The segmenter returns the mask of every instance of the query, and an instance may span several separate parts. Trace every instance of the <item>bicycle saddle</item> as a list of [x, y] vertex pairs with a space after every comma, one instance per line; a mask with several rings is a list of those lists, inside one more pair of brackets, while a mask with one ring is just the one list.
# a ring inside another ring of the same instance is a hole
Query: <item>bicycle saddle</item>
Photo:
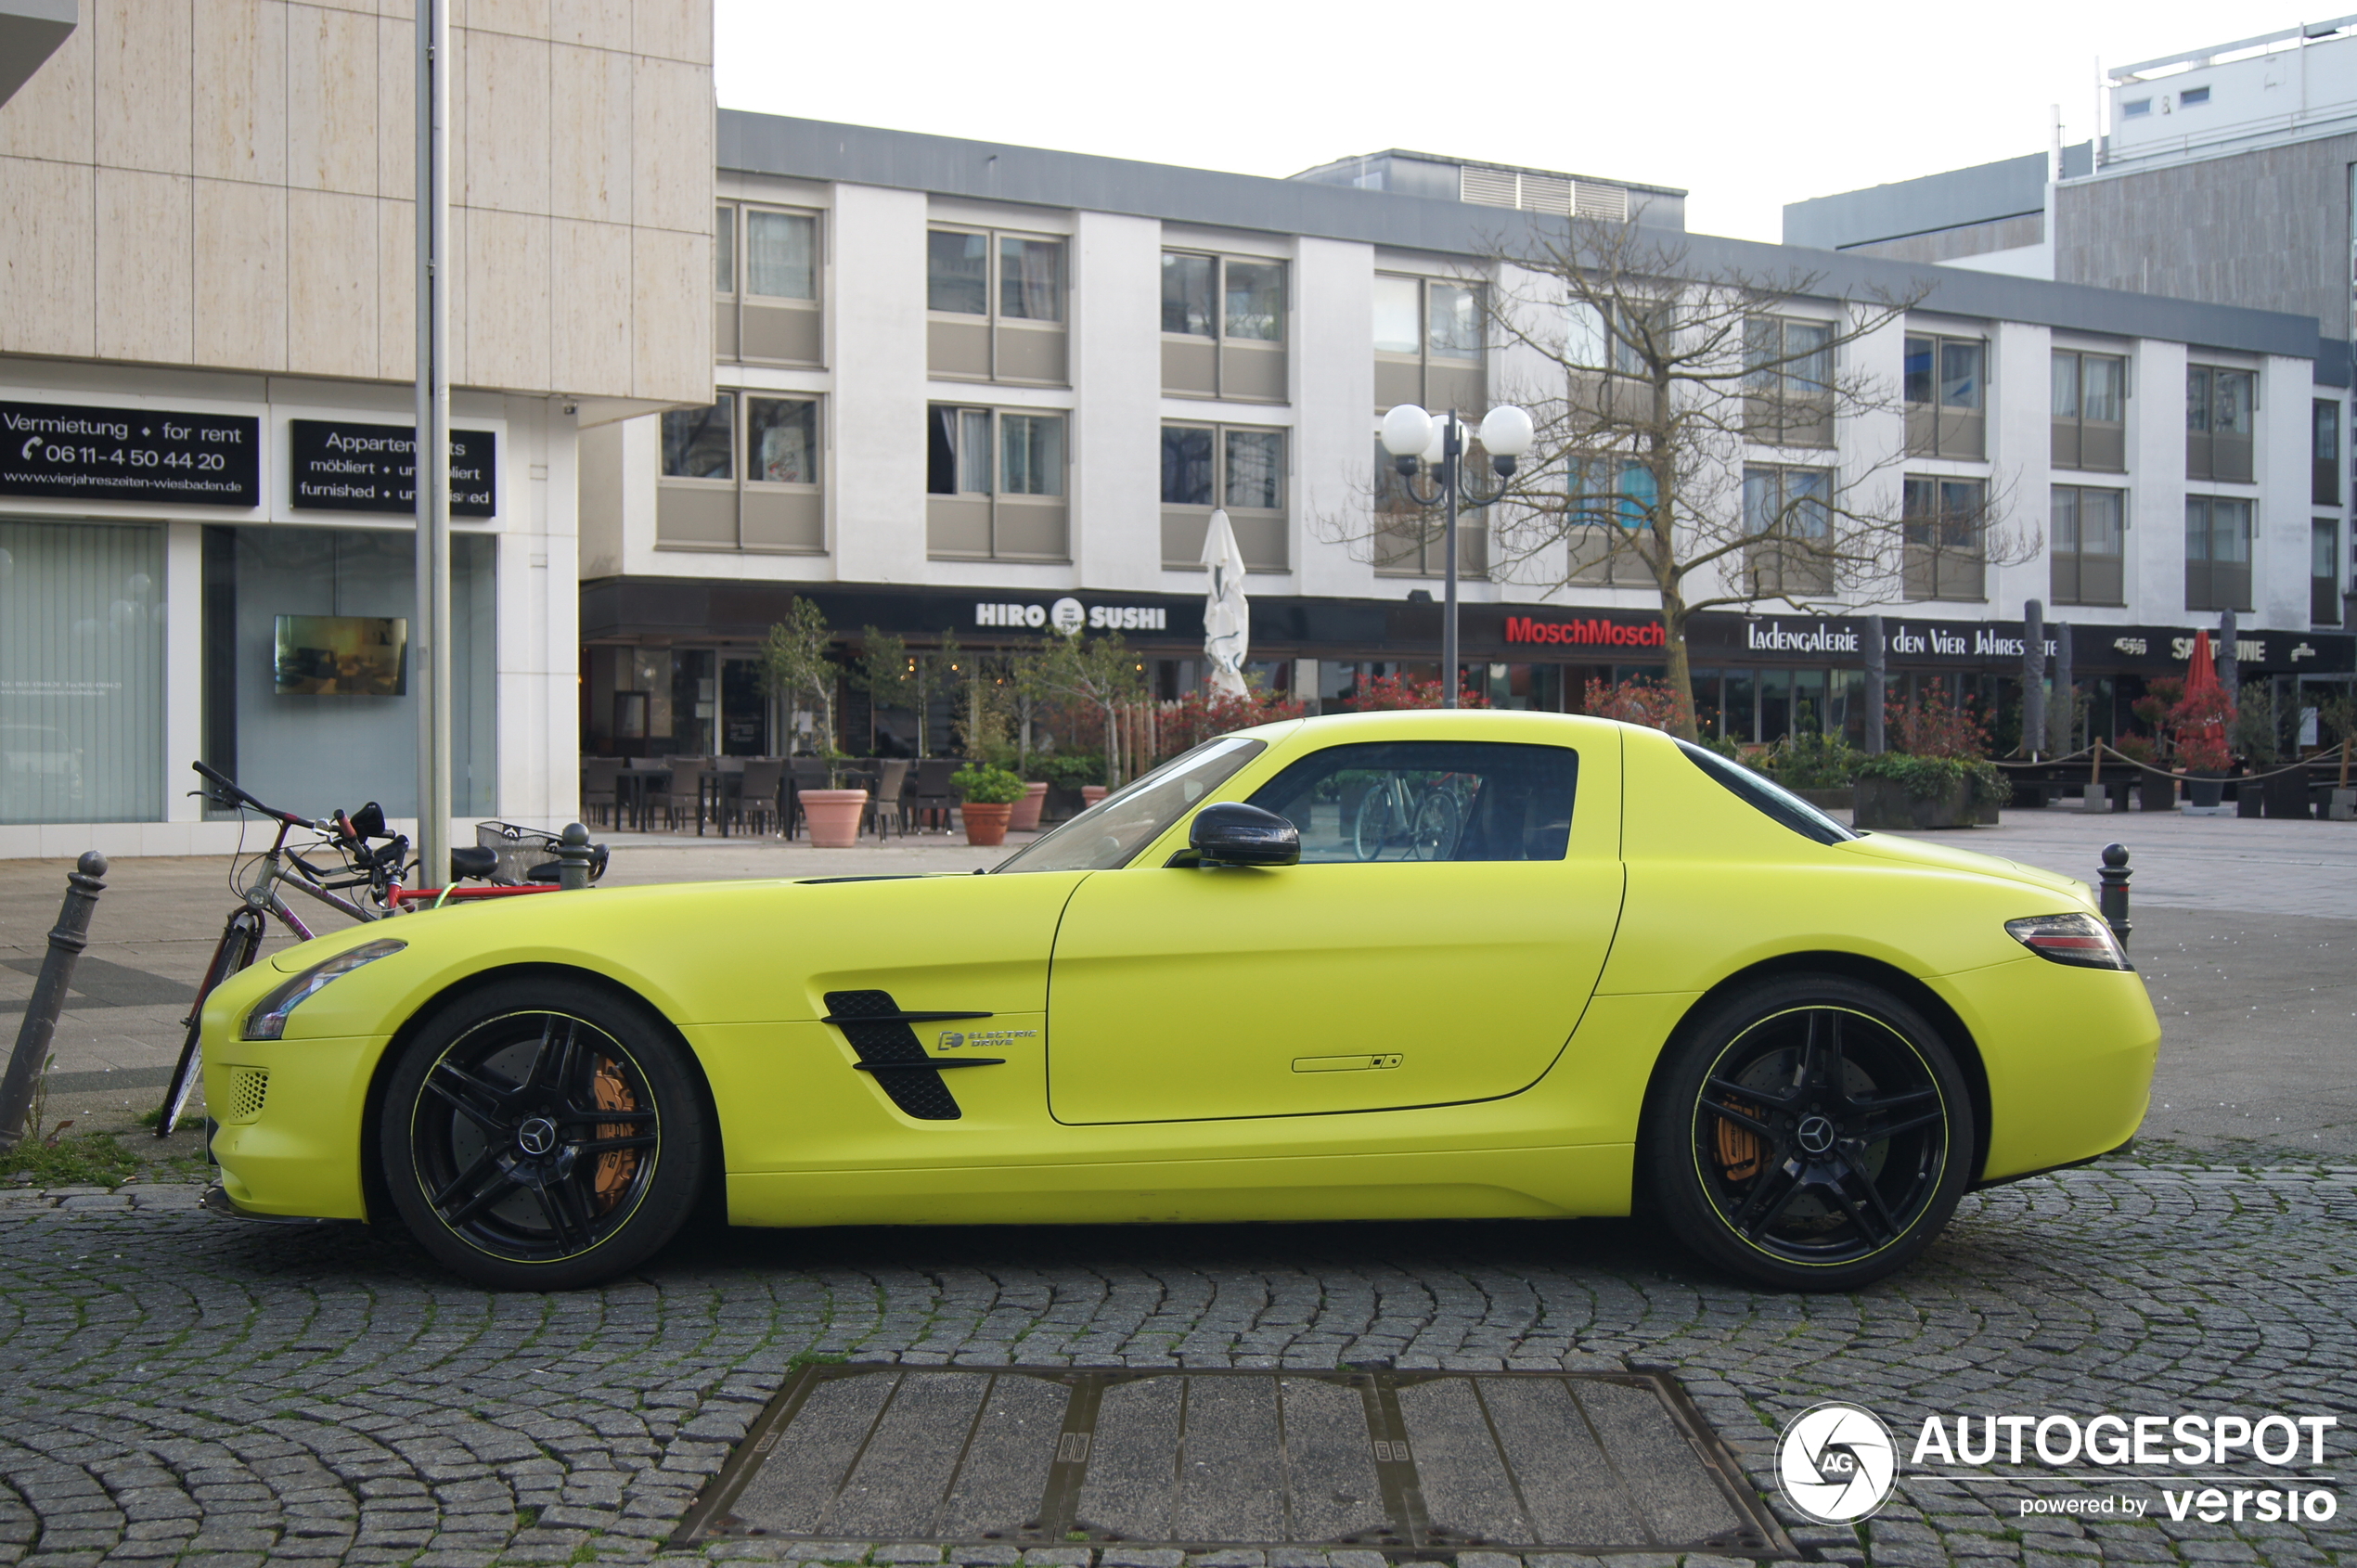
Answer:
[[453, 880], [487, 877], [497, 868], [498, 852], [493, 848], [478, 846], [453, 847], [451, 857]]

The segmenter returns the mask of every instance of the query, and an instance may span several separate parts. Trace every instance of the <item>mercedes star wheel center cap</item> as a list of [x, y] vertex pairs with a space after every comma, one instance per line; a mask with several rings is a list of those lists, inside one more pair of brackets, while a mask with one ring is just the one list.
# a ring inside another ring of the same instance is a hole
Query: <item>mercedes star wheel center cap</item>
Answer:
[[1830, 1120], [1822, 1115], [1810, 1115], [1801, 1120], [1797, 1130], [1797, 1140], [1804, 1150], [1811, 1154], [1823, 1154], [1833, 1147], [1835, 1140], [1835, 1129]]
[[525, 1121], [519, 1126], [516, 1136], [519, 1148], [527, 1155], [539, 1156], [548, 1153], [557, 1144], [557, 1129], [552, 1121], [544, 1117], [535, 1117]]

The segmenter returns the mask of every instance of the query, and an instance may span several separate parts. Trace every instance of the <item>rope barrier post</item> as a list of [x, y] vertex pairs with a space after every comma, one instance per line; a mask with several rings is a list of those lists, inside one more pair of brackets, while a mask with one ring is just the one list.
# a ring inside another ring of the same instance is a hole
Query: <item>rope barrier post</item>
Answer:
[[2123, 844], [2113, 842], [2102, 851], [2102, 868], [2100, 871], [2099, 909], [2124, 949], [2127, 945], [2133, 928], [2130, 917], [2130, 853]]
[[29, 1130], [22, 1125], [36, 1086], [48, 1060], [55, 1029], [77, 959], [84, 948], [91, 919], [109, 868], [107, 858], [94, 850], [80, 856], [75, 870], [68, 874], [69, 884], [57, 924], [48, 934], [48, 949], [26, 1009], [4, 1078], [0, 1076], [0, 1152], [15, 1147]]

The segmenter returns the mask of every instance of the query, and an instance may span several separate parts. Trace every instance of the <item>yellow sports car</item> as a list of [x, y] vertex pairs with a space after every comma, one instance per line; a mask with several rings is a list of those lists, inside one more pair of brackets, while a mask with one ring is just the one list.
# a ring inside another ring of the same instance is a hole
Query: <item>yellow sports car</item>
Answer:
[[219, 987], [202, 1010], [205, 1087], [226, 1205], [253, 1215], [399, 1220], [454, 1271], [493, 1287], [574, 1287], [632, 1267], [665, 1244], [713, 1182], [736, 1225], [1295, 1220], [1655, 1215], [1704, 1257], [1776, 1288], [1852, 1288], [1899, 1267], [1932, 1243], [1965, 1189], [2093, 1159], [2128, 1141], [2145, 1111], [2159, 1029], [2144, 987], [2080, 883], [2003, 861], [1841, 826], [1739, 765], [1657, 732], [1600, 720], [1519, 713], [1410, 712], [1294, 720], [1218, 738], [1158, 768], [981, 875], [818, 878], [580, 891], [408, 915], [292, 947]]

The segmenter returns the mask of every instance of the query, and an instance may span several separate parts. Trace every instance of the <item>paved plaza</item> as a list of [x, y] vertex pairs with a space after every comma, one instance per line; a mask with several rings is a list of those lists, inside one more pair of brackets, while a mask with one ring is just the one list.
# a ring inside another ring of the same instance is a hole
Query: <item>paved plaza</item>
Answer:
[[[564, 1295], [494, 1295], [457, 1284], [396, 1231], [228, 1222], [195, 1209], [195, 1185], [147, 1180], [112, 1192], [0, 1191], [0, 1565], [256, 1568], [328, 1561], [438, 1568], [786, 1556], [896, 1564], [938, 1561], [942, 1549], [880, 1541], [664, 1545], [694, 1497], [799, 1359], [1031, 1365], [1666, 1369], [1677, 1377], [1810, 1559], [1904, 1568], [1956, 1563], [2357, 1563], [2357, 1522], [2345, 1507], [2357, 1389], [2357, 831], [2341, 825], [2078, 816], [2053, 810], [1945, 840], [2085, 877], [2113, 838], [2136, 855], [2136, 954], [2166, 1027], [2161, 1074], [2145, 1137], [2132, 1155], [1969, 1196], [1949, 1233], [1918, 1266], [1858, 1295], [1777, 1296], [1713, 1275], [1633, 1221], [694, 1233], [625, 1283]], [[2339, 1415], [2325, 1467], [2342, 1511], [2295, 1524], [2170, 1518], [2156, 1478], [2056, 1482], [1996, 1466], [1959, 1482], [1905, 1473], [1889, 1506], [1861, 1527], [1810, 1525], [1777, 1496], [1772, 1444], [1785, 1420], [1825, 1398], [1862, 1403], [1909, 1442], [1926, 1417], [2212, 1411]], [[224, 861], [119, 861], [109, 878], [74, 1008], [59, 1031], [60, 1106], [103, 1122], [148, 1104], [225, 902]], [[612, 881], [969, 868], [998, 856], [935, 838], [833, 854], [762, 841], [618, 840]], [[25, 994], [63, 882], [63, 862], [0, 862], [0, 1008]], [[1064, 1568], [1178, 1568], [1173, 1555], [1073, 1546], [1028, 1554]], [[1377, 1568], [1370, 1553], [1240, 1552], [1207, 1560], [1232, 1568]], [[2144, 1500], [2143, 1518], [2023, 1512], [2025, 1497]], [[1016, 1549], [983, 1544], [948, 1560], [1003, 1565]], [[1459, 1568], [1516, 1568], [1503, 1554], [1463, 1551]]]

